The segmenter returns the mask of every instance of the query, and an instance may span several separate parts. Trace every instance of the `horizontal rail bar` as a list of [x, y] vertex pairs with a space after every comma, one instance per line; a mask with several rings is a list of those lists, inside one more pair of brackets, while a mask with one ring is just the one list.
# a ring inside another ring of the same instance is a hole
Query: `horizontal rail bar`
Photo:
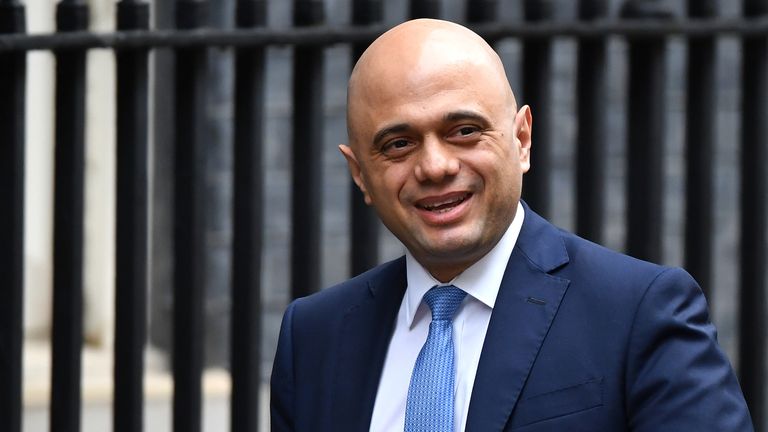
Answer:
[[[298, 28], [272, 29], [265, 28], [220, 30], [215, 29], [128, 31], [105, 33], [96, 33], [83, 31], [62, 33], [34, 34], [5, 34], [0, 36], [0, 52], [17, 51], [78, 49], [89, 48], [185, 47], [218, 46], [246, 47], [276, 45], [304, 46], [309, 45], [330, 45], [340, 43], [359, 43], [369, 41], [385, 31], [389, 26], [375, 25], [371, 26], [349, 26], [345, 27], [317, 26]], [[471, 28], [484, 37], [491, 40], [506, 38], [571, 37], [583, 38], [607, 36], [643, 37], [672, 35], [694, 37], [728, 34], [744, 36], [759, 36], [768, 35], [768, 19], [761, 18], [752, 20], [734, 19], [671, 21], [656, 21], [613, 20], [582, 22], [516, 22], [472, 24]]]

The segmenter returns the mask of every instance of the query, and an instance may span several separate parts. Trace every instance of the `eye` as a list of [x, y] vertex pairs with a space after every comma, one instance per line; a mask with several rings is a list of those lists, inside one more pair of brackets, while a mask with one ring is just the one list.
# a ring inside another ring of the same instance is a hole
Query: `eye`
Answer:
[[469, 125], [464, 125], [454, 129], [451, 136], [455, 138], [467, 138], [475, 136], [481, 129], [480, 127]]
[[384, 144], [381, 148], [381, 152], [387, 155], [400, 154], [408, 151], [413, 145], [413, 143], [407, 139], [402, 138], [398, 138], [390, 141]]
[[392, 141], [389, 145], [390, 148], [399, 149], [407, 147], [409, 143], [406, 140], [402, 139]]

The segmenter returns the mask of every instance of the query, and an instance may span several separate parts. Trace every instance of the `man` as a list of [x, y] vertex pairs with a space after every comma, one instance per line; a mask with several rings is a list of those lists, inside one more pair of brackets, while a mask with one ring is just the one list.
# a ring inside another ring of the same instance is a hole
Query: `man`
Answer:
[[315, 295], [294, 301], [285, 313], [272, 375], [272, 429], [278, 431], [514, 431], [752, 431], [747, 408], [730, 364], [718, 346], [702, 292], [686, 272], [631, 259], [554, 228], [520, 201], [523, 174], [529, 170], [532, 118], [529, 106], [518, 108], [499, 57], [479, 36], [456, 24], [434, 20], [415, 20], [399, 25], [378, 38], [363, 55], [353, 70], [348, 89], [348, 146], [340, 146], [355, 182], [385, 224], [407, 248], [407, 255]]

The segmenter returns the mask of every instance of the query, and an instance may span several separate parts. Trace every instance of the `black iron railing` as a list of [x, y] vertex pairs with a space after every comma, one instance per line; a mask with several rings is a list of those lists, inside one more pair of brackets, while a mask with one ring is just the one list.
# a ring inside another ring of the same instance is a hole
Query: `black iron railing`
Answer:
[[[113, 431], [118, 432], [141, 431], [143, 416], [143, 354], [146, 341], [147, 263], [146, 251], [148, 246], [148, 112], [148, 47], [116, 49], [117, 112], [125, 113], [117, 116], [116, 132], [117, 168], [116, 231], [116, 269], [117, 277], [115, 283], [115, 333], [120, 336], [115, 338], [114, 355], [115, 370], [121, 372], [114, 375], [114, 387], [122, 390], [114, 392], [114, 412]], [[122, 2], [118, 4], [117, 27], [120, 31], [147, 29], [149, 25], [149, 4]]]
[[[26, 54], [22, 52], [0, 53], [0, 124], [0, 134], [3, 138], [0, 144], [0, 225], [0, 281], [0, 389], [0, 428], [15, 432], [20, 431], [22, 410], [21, 396], [22, 390], [23, 308], [24, 232], [25, 126], [25, 100]], [[0, 2], [0, 37], [13, 33], [23, 33], [26, 27], [23, 8], [16, 3]]]
[[[237, 29], [225, 30], [204, 29], [206, 1], [176, 0], [176, 30], [149, 30], [149, 5], [137, 0], [119, 1], [116, 33], [87, 32], [88, 8], [84, 0], [62, 0], [57, 7], [57, 33], [33, 35], [25, 34], [25, 7], [17, 0], [0, 0], [0, 312], [0, 431], [21, 431], [23, 264], [26, 53], [37, 49], [54, 52], [56, 59], [53, 351], [51, 430], [79, 431], [83, 293], [84, 115], [86, 86], [85, 55], [92, 48], [114, 48], [117, 61], [117, 200], [114, 431], [141, 431], [143, 412], [143, 351], [146, 344], [148, 163], [149, 54], [157, 48], [173, 48], [176, 62], [175, 88], [174, 297], [173, 370], [175, 383], [173, 421], [175, 431], [193, 432], [201, 430], [201, 397], [204, 259], [202, 183], [203, 119], [207, 47], [230, 48], [235, 53], [234, 178], [232, 310], [232, 431], [257, 430], [259, 402], [261, 230], [263, 215], [262, 133], [266, 46], [293, 46], [293, 220], [291, 274], [292, 297], [302, 296], [320, 289], [321, 219], [302, 217], [322, 207], [323, 50], [331, 44], [350, 44], [354, 59], [384, 29], [382, 0], [353, 0], [352, 27], [327, 26], [322, 0], [294, 0], [294, 28], [266, 28], [266, 0], [237, 0]], [[466, 23], [492, 42], [515, 37], [522, 42], [522, 94], [526, 103], [545, 108], [551, 99], [552, 45], [557, 38], [574, 38], [578, 41], [576, 189], [576, 227], [579, 234], [599, 242], [605, 238], [606, 174], [606, 46], [610, 37], [625, 37], [628, 47], [627, 252], [654, 261], [661, 258], [665, 48], [670, 35], [688, 39], [685, 220], [685, 264], [709, 294], [711, 289], [714, 228], [713, 192], [716, 40], [723, 34], [741, 38], [741, 194], [739, 375], [758, 430], [766, 424], [766, 288], [768, 204], [768, 0], [743, 0], [743, 18], [719, 19], [716, 0], [688, 0], [689, 19], [676, 18], [656, 0], [627, 0], [618, 19], [609, 18], [607, 0], [580, 0], [577, 21], [553, 21], [553, 1], [523, 1], [523, 22], [498, 22], [496, 0], [468, 1]], [[525, 199], [542, 214], [551, 214], [550, 159], [552, 120], [539, 108], [533, 172], [526, 179]], [[351, 205], [351, 273], [357, 273], [377, 263], [378, 221], [354, 190]], [[440, 17], [440, 0], [410, 1], [412, 17]]]
[[[766, 175], [768, 158], [768, 58], [768, 37], [749, 35], [742, 38], [741, 89], [742, 96], [741, 107], [741, 195], [740, 206], [741, 210], [740, 263], [739, 269], [741, 293], [740, 324], [740, 366], [743, 389], [756, 424], [760, 427], [765, 426], [766, 380], [766, 338], [768, 326], [766, 320], [766, 291], [768, 287], [766, 280], [766, 269], [768, 261], [768, 245], [766, 241], [768, 230], [768, 179]], [[749, 0], [744, 2], [744, 15], [751, 19], [768, 16], [768, 0]]]

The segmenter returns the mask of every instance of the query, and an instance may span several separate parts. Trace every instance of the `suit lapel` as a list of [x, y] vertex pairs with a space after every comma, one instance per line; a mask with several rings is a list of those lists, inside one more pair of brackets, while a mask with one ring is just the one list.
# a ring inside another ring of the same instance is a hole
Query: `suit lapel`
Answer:
[[470, 402], [466, 431], [501, 431], [507, 423], [568, 286], [569, 281], [548, 273], [568, 263], [568, 256], [561, 238], [554, 227], [535, 214], [526, 205], [524, 223], [506, 269], [492, 314], [479, 362]]
[[370, 279], [365, 293], [362, 293], [360, 302], [348, 309], [342, 321], [334, 390], [333, 395], [332, 416], [335, 431], [360, 431], [369, 429], [374, 403], [383, 366], [396, 317], [407, 285], [405, 259], [401, 258]]

